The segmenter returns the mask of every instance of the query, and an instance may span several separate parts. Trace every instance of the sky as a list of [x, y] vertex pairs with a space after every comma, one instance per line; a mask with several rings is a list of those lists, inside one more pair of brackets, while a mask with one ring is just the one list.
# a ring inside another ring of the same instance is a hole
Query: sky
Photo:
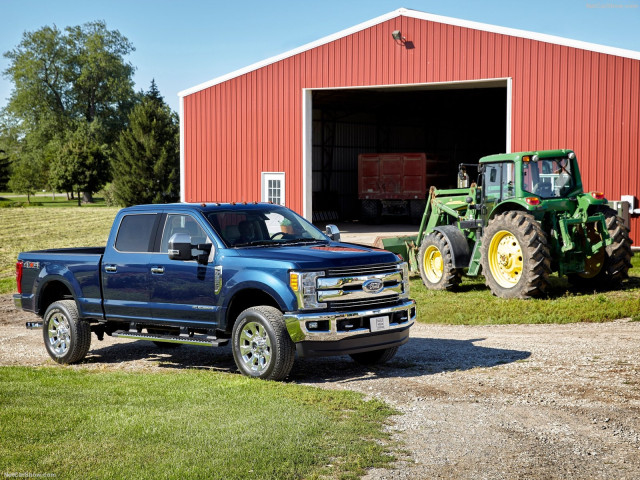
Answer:
[[[0, 49], [3, 54], [18, 45], [24, 32], [34, 31], [46, 25], [55, 25], [60, 29], [96, 20], [104, 20], [109, 30], [117, 30], [131, 41], [136, 50], [126, 58], [136, 69], [134, 76], [136, 90], [147, 90], [153, 78], [166, 102], [177, 112], [179, 107], [178, 92], [403, 7], [435, 14], [553, 35], [631, 50], [640, 51], [640, 0], [354, 0], [249, 0], [232, 2], [215, 0], [204, 1], [186, 0], [0, 0]], [[0, 80], [0, 107], [5, 106], [13, 85], [3, 76]], [[4, 72], [8, 66], [6, 58], [0, 56], [0, 71]]]

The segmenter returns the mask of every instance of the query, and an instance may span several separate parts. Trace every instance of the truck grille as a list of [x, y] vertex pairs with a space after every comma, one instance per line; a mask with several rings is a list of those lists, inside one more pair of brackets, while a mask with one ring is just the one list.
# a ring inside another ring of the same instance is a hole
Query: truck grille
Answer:
[[335, 311], [379, 308], [390, 306], [398, 302], [404, 292], [403, 274], [400, 264], [382, 264], [360, 267], [337, 268], [328, 270], [326, 276], [317, 279], [317, 300], [321, 303], [326, 303], [328, 308]]

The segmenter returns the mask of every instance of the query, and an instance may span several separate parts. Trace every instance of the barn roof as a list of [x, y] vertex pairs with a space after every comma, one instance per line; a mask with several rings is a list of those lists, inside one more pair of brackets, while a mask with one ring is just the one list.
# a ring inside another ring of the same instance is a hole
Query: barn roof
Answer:
[[178, 93], [181, 98], [242, 75], [339, 39], [400, 16], [407, 17], [483, 31], [528, 39], [570, 47], [601, 53], [640, 60], [640, 52], [636, 51], [596, 44], [557, 36], [517, 29], [454, 18], [404, 8], [401, 8], [304, 45], [237, 70], [182, 91]]

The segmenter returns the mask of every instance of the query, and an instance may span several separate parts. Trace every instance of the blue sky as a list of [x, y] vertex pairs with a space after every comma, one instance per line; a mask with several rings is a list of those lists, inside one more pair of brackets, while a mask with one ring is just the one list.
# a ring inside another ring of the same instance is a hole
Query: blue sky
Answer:
[[[458, 18], [543, 33], [633, 50], [640, 51], [640, 0], [494, 0], [298, 0], [247, 0], [243, 2], [179, 0], [55, 0], [0, 0], [0, 48], [3, 53], [18, 45], [24, 31], [33, 31], [45, 25], [57, 25], [60, 29], [94, 20], [105, 20], [109, 29], [117, 29], [132, 42], [136, 49], [127, 59], [137, 68], [134, 78], [137, 89], [147, 90], [153, 77], [165, 99], [174, 110], [178, 109], [178, 92], [261, 60], [284, 52], [402, 7]], [[12, 84], [2, 77], [0, 81], [0, 106], [5, 106]], [[0, 60], [0, 70], [4, 71], [8, 65], [3, 56]]]

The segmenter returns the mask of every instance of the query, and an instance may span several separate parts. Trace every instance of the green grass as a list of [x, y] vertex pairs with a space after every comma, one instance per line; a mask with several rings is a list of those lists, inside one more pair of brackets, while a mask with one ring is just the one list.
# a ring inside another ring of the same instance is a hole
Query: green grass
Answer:
[[632, 267], [629, 280], [625, 281], [621, 289], [612, 291], [590, 292], [581, 292], [572, 288], [566, 280], [552, 275], [548, 298], [527, 300], [511, 299], [507, 300], [494, 297], [484, 283], [484, 277], [463, 277], [463, 281], [456, 292], [426, 290], [420, 279], [411, 279], [411, 296], [418, 302], [418, 321], [424, 323], [469, 324], [473, 325], [500, 324], [601, 322], [630, 317], [636, 321], [640, 321], [640, 255], [635, 255], [632, 259]]
[[382, 432], [382, 424], [395, 412], [377, 400], [363, 401], [361, 395], [351, 392], [329, 391], [289, 384], [253, 380], [242, 376], [194, 370], [165, 373], [98, 372], [71, 368], [50, 368], [0, 367], [0, 473], [55, 474], [56, 478], [81, 479], [91, 478], [136, 479], [241, 479], [356, 478], [368, 467], [383, 466], [393, 459], [388, 453], [388, 435]]
[[105, 246], [113, 220], [119, 208], [109, 207], [75, 207], [49, 208], [0, 208], [0, 293], [16, 292], [15, 275], [15, 264], [18, 254], [22, 251], [55, 248], [91, 246]]
[[[57, 193], [54, 199], [50, 193], [44, 194], [40, 194], [30, 197], [30, 202], [29, 204], [27, 196], [17, 196], [13, 194], [0, 193], [0, 208], [27, 207], [78, 207], [77, 198], [71, 200], [67, 200], [66, 194]], [[106, 206], [103, 197], [93, 197], [94, 202], [90, 205], [84, 204], [81, 206], [102, 207]]]

